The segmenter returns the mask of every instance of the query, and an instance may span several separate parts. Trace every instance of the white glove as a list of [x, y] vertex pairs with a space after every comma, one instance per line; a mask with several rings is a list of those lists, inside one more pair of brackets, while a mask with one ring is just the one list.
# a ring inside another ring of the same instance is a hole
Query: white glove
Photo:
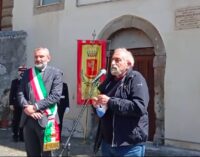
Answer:
[[69, 107], [66, 107], [65, 111], [66, 115], [69, 111]]
[[14, 111], [14, 107], [15, 106], [11, 105], [9, 106], [11, 111]]

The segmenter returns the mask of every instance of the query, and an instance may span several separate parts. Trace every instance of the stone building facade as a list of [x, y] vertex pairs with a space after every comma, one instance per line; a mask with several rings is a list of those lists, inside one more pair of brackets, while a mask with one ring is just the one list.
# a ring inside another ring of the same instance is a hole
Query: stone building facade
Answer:
[[13, 0], [0, 0], [0, 19], [1, 17], [0, 24], [0, 30], [12, 30], [12, 20], [13, 14], [12, 16], [13, 4]]

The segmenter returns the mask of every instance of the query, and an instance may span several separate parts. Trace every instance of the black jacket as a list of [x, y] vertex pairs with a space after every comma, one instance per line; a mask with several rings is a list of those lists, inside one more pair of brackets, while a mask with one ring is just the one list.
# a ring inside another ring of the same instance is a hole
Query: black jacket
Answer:
[[20, 80], [18, 79], [14, 79], [13, 81], [12, 79], [11, 85], [9, 99], [10, 105], [13, 105], [15, 109], [16, 108], [21, 108], [19, 102], [17, 98], [17, 94], [20, 84]]
[[114, 79], [112, 76], [105, 80], [99, 87], [100, 93], [110, 96], [110, 100], [108, 102], [108, 109], [105, 114], [100, 120], [101, 124], [100, 127], [103, 139], [108, 143], [115, 147], [116, 146], [120, 146], [134, 144], [138, 144], [147, 141], [148, 137], [148, 125], [149, 127], [148, 118], [148, 114], [147, 109], [149, 101], [149, 94], [147, 85], [145, 80], [143, 76], [137, 71], [129, 70], [125, 77], [120, 81], [113, 83]]
[[58, 109], [63, 110], [65, 110], [66, 107], [70, 107], [69, 102], [69, 98], [68, 87], [67, 83], [63, 83], [62, 95], [59, 103], [58, 104]]

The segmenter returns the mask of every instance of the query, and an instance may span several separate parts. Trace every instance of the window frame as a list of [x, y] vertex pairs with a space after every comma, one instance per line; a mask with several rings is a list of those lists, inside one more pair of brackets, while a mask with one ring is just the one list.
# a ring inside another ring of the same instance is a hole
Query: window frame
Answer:
[[81, 0], [76, 0], [76, 6], [79, 7], [83, 6], [94, 5], [104, 3], [112, 2], [114, 0], [102, 0], [95, 2], [81, 2]]
[[43, 6], [45, 6], [58, 4], [62, 1], [60, 0], [55, 0], [58, 2], [47, 3], [49, 4], [43, 4], [44, 0], [40, 0], [40, 4], [38, 5]]
[[65, 0], [59, 0], [59, 2], [48, 4], [44, 5], [42, 4], [43, 0], [34, 0], [34, 6], [33, 13], [34, 15], [41, 14], [49, 12], [59, 11], [60, 10], [64, 10]]

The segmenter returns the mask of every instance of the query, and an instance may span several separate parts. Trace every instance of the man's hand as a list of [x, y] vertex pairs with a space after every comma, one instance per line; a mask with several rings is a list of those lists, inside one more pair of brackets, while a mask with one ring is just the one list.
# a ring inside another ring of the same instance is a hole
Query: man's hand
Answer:
[[99, 104], [107, 106], [108, 100], [109, 102], [110, 97], [106, 96], [108, 95], [101, 94], [97, 96], [98, 102]]
[[41, 119], [43, 115], [42, 114], [41, 112], [34, 112], [36, 113], [32, 113], [30, 116], [36, 120], [39, 119]]
[[98, 99], [99, 98], [95, 97], [90, 98], [92, 99], [92, 104], [94, 108], [95, 108], [99, 107], [98, 100]]
[[107, 106], [108, 100], [109, 102], [110, 97], [106, 96], [108, 95], [101, 94], [96, 97], [93, 97], [92, 100], [92, 104], [94, 108], [97, 108], [101, 106]]
[[30, 115], [36, 112], [36, 109], [34, 105], [25, 105], [24, 107], [24, 111], [27, 115], [32, 116]]

